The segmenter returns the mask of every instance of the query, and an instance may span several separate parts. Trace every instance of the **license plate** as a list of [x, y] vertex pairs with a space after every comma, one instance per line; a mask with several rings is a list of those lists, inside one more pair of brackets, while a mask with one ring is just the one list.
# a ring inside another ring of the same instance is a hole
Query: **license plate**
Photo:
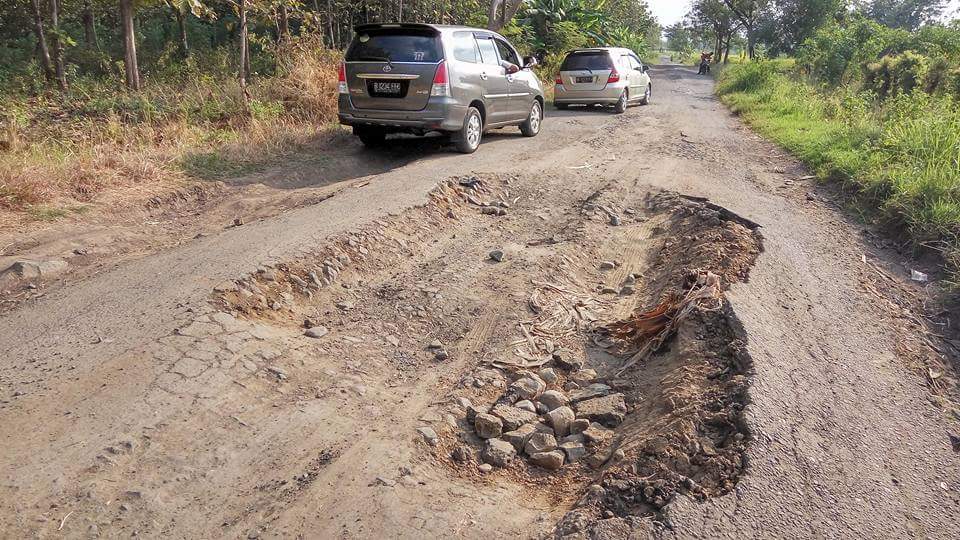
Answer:
[[399, 96], [402, 92], [401, 83], [397, 82], [373, 82], [373, 92], [379, 95], [390, 96]]
[[589, 76], [584, 76], [586, 77], [577, 77], [576, 80], [577, 83], [593, 83], [593, 77]]

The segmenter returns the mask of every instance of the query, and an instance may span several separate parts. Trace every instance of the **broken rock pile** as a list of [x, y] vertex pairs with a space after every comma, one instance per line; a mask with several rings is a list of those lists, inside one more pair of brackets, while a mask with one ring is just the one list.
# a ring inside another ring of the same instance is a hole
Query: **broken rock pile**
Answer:
[[[582, 461], [594, 468], [600, 467], [616, 455], [613, 429], [623, 422], [628, 409], [623, 394], [596, 380], [597, 375], [593, 370], [580, 368], [581, 362], [571, 362], [568, 355], [561, 352], [554, 357], [554, 364], [566, 373], [559, 373], [553, 368], [544, 368], [537, 373], [521, 372], [491, 406], [467, 405], [466, 419], [481, 444], [480, 459], [486, 464], [497, 467], [508, 467], [517, 459], [527, 459], [531, 464], [551, 471]], [[465, 454], [469, 451], [462, 447], [454, 451], [454, 459]], [[461, 405], [467, 400], [460, 398]]]

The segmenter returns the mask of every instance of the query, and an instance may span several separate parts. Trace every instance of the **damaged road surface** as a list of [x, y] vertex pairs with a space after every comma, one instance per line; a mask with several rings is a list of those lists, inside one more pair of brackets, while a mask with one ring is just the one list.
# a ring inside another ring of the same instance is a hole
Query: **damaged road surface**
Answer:
[[785, 176], [805, 174], [773, 147], [751, 135], [712, 99], [708, 83], [685, 68], [666, 67], [657, 103], [619, 116], [584, 109], [553, 113], [536, 143], [503, 132], [470, 157], [442, 153], [365, 180], [321, 203], [229, 230], [54, 290], [0, 317], [0, 530], [10, 537], [366, 538], [955, 537], [960, 510], [960, 474], [949, 437], [953, 372], [939, 367], [936, 385], [919, 374], [945, 359], [930, 355], [881, 280], [856, 229]]

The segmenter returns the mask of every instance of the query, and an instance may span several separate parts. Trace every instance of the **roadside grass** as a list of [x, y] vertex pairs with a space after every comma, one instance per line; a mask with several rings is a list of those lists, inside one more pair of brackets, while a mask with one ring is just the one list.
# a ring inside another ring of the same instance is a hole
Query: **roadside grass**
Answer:
[[190, 65], [175, 72], [152, 74], [140, 93], [120, 90], [115, 79], [78, 79], [66, 93], [17, 87], [0, 93], [0, 227], [36, 220], [53, 220], [71, 213], [73, 207], [140, 205], [154, 195], [180, 187], [192, 181], [211, 181], [254, 172], [308, 145], [315, 144], [335, 125], [339, 54], [323, 48], [317, 40], [297, 41], [280, 57], [276, 75], [254, 79], [249, 87], [251, 98], [246, 101], [227, 60], [213, 60], [201, 70]]
[[856, 202], [873, 209], [872, 217], [894, 231], [904, 232], [916, 247], [934, 249], [944, 257], [952, 286], [960, 282], [960, 115], [960, 105], [951, 96], [927, 94], [919, 91], [903, 94], [881, 102], [873, 94], [848, 86], [826, 91], [795, 77], [790, 61], [769, 61], [729, 66], [719, 76], [717, 90], [723, 101], [763, 135], [777, 142], [804, 161], [821, 179], [840, 182], [855, 193]]

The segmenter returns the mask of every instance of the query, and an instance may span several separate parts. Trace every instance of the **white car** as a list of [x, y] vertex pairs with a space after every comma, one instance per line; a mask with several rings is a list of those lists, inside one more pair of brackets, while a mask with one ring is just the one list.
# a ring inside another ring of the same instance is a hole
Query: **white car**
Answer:
[[571, 51], [566, 57], [556, 78], [554, 104], [559, 109], [564, 109], [571, 105], [613, 105], [617, 113], [623, 113], [631, 103], [649, 104], [652, 94], [652, 84], [648, 69], [632, 50], [623, 48], [591, 48]]

